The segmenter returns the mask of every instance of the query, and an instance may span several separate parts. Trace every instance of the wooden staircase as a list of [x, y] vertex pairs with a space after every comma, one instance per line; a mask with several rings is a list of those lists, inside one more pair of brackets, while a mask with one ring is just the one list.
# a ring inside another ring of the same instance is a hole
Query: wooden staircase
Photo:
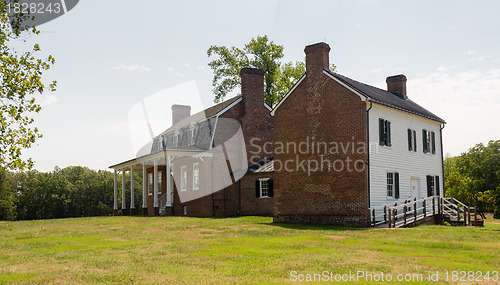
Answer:
[[467, 206], [455, 198], [447, 198], [436, 196], [432, 196], [417, 200], [408, 200], [399, 205], [396, 203], [392, 206], [386, 206], [375, 208], [369, 208], [368, 211], [371, 226], [379, 228], [397, 228], [412, 227], [424, 224], [441, 224], [445, 221], [455, 226], [461, 225], [466, 226], [470, 225], [477, 226], [482, 226], [482, 220], [478, 220], [476, 208]]

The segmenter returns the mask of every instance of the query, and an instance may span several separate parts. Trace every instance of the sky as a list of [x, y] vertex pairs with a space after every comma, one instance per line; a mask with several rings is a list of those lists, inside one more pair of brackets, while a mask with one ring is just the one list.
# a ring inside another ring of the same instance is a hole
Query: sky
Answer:
[[[40, 34], [18, 44], [27, 47], [39, 42], [42, 51], [41, 56], [52, 55], [57, 63], [44, 75], [46, 80], [58, 80], [57, 92], [36, 96], [44, 108], [35, 116], [36, 124], [43, 136], [32, 149], [25, 150], [23, 157], [33, 157], [37, 171], [50, 171], [57, 167], [80, 165], [95, 169], [107, 169], [111, 165], [133, 158], [136, 152], [132, 123], [134, 110], [155, 95], [164, 94], [162, 103], [155, 106], [159, 119], [168, 117], [171, 105], [181, 103], [194, 105], [192, 112], [213, 105], [212, 72], [207, 64], [211, 60], [206, 52], [211, 45], [243, 47], [250, 39], [260, 35], [267, 35], [272, 41], [285, 47], [283, 62], [304, 60], [304, 46], [324, 41], [331, 46], [330, 61], [337, 66], [337, 72], [361, 82], [386, 89], [386, 76], [403, 74], [408, 78], [407, 91], [409, 98], [446, 120], [447, 124], [443, 131], [444, 154], [459, 155], [477, 143], [500, 139], [500, 38], [498, 34], [500, 26], [500, 1], [393, 1], [371, 0], [337, 1], [292, 1], [288, 0], [222, 1], [84, 0], [63, 16], [39, 26]], [[195, 95], [187, 96], [180, 90], [194, 90]]]

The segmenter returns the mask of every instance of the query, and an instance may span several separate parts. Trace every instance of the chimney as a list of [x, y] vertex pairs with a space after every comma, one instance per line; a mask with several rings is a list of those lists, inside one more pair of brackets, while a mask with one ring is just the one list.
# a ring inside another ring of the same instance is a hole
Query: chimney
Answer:
[[259, 69], [255, 68], [243, 68], [240, 73], [241, 77], [241, 84], [242, 104], [243, 102], [245, 116], [249, 118], [252, 116], [256, 115], [256, 113], [260, 108], [264, 106], [264, 70]]
[[387, 91], [393, 93], [399, 97], [403, 99], [408, 99], [406, 91], [406, 83], [407, 79], [405, 75], [399, 74], [401, 75], [398, 75], [387, 77], [386, 81], [387, 85]]
[[172, 125], [174, 125], [184, 119], [190, 116], [191, 107], [186, 105], [172, 105], [171, 109], [172, 111]]
[[330, 49], [329, 45], [323, 42], [311, 45], [305, 47], [304, 51], [306, 55], [306, 72], [308, 76], [315, 76], [322, 73], [324, 68], [329, 68], [329, 55]]

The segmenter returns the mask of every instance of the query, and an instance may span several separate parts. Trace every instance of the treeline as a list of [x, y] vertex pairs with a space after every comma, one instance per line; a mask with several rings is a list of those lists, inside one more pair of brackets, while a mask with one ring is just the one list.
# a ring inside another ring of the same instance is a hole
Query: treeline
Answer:
[[[96, 171], [85, 167], [73, 166], [62, 169], [58, 168], [51, 172], [41, 172], [34, 170], [16, 173], [0, 168], [0, 220], [19, 220], [76, 217], [110, 215], [113, 209], [113, 173], [108, 171]], [[139, 210], [142, 206], [142, 182], [142, 175], [135, 174], [135, 207]], [[126, 173], [126, 187], [127, 207], [130, 207], [130, 175]], [[121, 190], [121, 173], [118, 177], [119, 191]], [[121, 206], [121, 196], [119, 192], [118, 202]]]
[[447, 157], [444, 162], [445, 178], [446, 196], [450, 197], [454, 197], [468, 205], [473, 205], [477, 207], [481, 213], [490, 212], [494, 212], [494, 218], [500, 218], [500, 140], [495, 141], [490, 141], [486, 146], [481, 143], [474, 146], [467, 152], [455, 157]]

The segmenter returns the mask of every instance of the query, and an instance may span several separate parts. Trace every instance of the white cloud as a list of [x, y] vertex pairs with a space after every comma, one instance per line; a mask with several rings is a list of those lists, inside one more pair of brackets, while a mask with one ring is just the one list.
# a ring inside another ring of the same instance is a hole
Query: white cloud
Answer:
[[488, 56], [478, 56], [480, 57], [475, 57], [470, 59], [471, 62], [482, 62], [486, 59], [490, 57]]
[[382, 71], [382, 68], [373, 68], [375, 69], [371, 69], [370, 72], [373, 73], [377, 73]]
[[171, 67], [167, 67], [166, 69], [167, 71], [172, 73], [176, 75], [177, 76], [183, 77], [185, 75], [177, 71], [173, 68]]
[[42, 96], [38, 98], [37, 102], [43, 107], [49, 106], [55, 104], [58, 100], [56, 96], [52, 94], [45, 94], [47, 95], [42, 95]]
[[112, 70], [121, 70], [128, 71], [133, 73], [134, 72], [144, 73], [145, 72], [151, 71], [151, 68], [145, 66], [137, 65], [138, 64], [130, 65], [120, 64], [120, 65], [113, 67]]
[[457, 155], [480, 142], [485, 143], [493, 139], [500, 139], [500, 129], [497, 124], [500, 120], [500, 69], [495, 68], [486, 70], [480, 69], [463, 70], [459, 71], [458, 68], [440, 67], [435, 72], [424, 77], [408, 80], [407, 88], [409, 98], [447, 121], [447, 125], [443, 132], [444, 151], [453, 155]]
[[188, 63], [187, 61], [184, 65], [185, 67], [189, 67], [190, 65], [189, 61]]
[[204, 66], [199, 65], [199, 66], [196, 67], [197, 69], [204, 70], [207, 68]]

